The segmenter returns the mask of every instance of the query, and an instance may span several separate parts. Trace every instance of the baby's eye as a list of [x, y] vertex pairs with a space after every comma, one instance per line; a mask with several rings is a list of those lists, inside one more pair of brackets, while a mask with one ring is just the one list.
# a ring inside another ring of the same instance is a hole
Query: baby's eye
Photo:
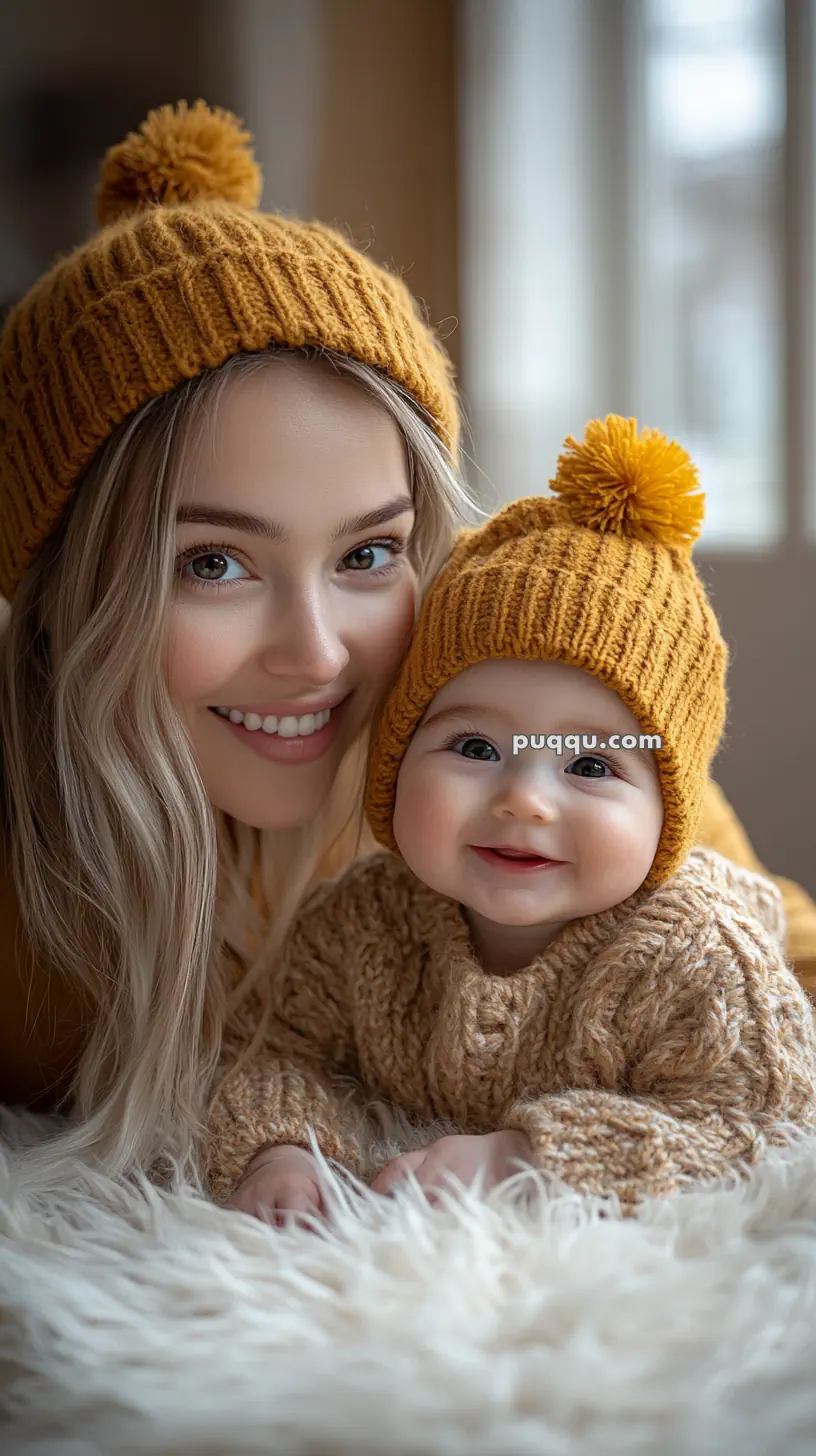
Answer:
[[583, 777], [598, 779], [614, 775], [610, 766], [605, 760], [589, 755], [583, 755], [567, 766], [565, 771]]
[[480, 737], [465, 737], [450, 745], [464, 757], [484, 761], [499, 761], [499, 754], [492, 744]]

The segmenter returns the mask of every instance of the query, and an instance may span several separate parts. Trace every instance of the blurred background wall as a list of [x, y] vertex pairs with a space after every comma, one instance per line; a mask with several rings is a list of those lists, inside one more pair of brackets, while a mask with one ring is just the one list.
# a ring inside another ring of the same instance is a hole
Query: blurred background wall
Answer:
[[156, 104], [201, 96], [237, 111], [255, 134], [268, 208], [332, 221], [405, 276], [446, 343], [459, 371], [469, 422], [469, 470], [489, 505], [545, 489], [563, 438], [609, 410], [631, 415], [680, 438], [700, 465], [709, 515], [697, 555], [732, 650], [730, 725], [715, 771], [767, 864], [816, 890], [816, 779], [809, 754], [816, 713], [816, 189], [816, 0], [160, 0], [6, 0], [0, 8], [0, 310], [7, 309], [48, 265], [93, 228], [93, 189], [99, 158]]

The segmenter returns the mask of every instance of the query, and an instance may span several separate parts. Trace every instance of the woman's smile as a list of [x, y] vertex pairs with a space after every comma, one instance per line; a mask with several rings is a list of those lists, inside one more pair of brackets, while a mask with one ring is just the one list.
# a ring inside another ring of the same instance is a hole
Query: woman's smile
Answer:
[[310, 763], [322, 758], [335, 741], [345, 719], [345, 710], [352, 694], [348, 694], [333, 707], [301, 715], [267, 715], [262, 719], [259, 713], [243, 713], [237, 709], [213, 708], [209, 710], [234, 737], [235, 741], [268, 761], [287, 764]]

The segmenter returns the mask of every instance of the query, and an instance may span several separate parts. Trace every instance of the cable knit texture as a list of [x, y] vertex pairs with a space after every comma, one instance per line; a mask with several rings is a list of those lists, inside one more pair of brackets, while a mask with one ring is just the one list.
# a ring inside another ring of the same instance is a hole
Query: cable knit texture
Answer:
[[9, 315], [0, 342], [0, 595], [11, 601], [22, 576], [57, 523], [85, 467], [113, 430], [141, 405], [240, 352], [261, 351], [272, 345], [325, 347], [384, 371], [412, 396], [454, 456], [459, 428], [451, 365], [403, 281], [372, 261], [331, 228], [258, 212], [261, 178], [237, 118], [201, 103], [161, 108], [105, 157], [96, 205], [103, 230], [48, 272]]
[[368, 1100], [383, 1096], [420, 1119], [450, 1118], [464, 1133], [514, 1127], [530, 1135], [536, 1165], [583, 1192], [615, 1192], [627, 1210], [643, 1195], [664, 1194], [756, 1161], [783, 1121], [803, 1126], [816, 1124], [816, 1039], [810, 1002], [783, 958], [785, 927], [781, 896], [771, 881], [697, 848], [669, 882], [651, 891], [643, 887], [618, 907], [572, 922], [526, 970], [504, 976], [486, 974], [477, 961], [461, 907], [420, 883], [399, 857], [379, 851], [314, 893], [295, 924], [274, 979], [275, 1012], [264, 1046], [239, 1062], [257, 1022], [258, 1007], [249, 997], [226, 1038], [221, 1079], [210, 1110], [208, 1180], [213, 1198], [225, 1198], [252, 1156], [265, 1144], [307, 1144], [310, 1127], [325, 1154], [360, 1172], [358, 1129]]

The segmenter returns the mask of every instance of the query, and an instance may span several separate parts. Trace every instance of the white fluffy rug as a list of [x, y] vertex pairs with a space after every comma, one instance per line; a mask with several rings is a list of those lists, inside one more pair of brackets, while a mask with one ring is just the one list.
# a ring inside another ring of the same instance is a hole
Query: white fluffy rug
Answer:
[[334, 1231], [328, 1235], [277, 1229], [213, 1207], [191, 1193], [120, 1187], [87, 1173], [48, 1197], [25, 1193], [13, 1147], [35, 1124], [5, 1114], [0, 1122], [6, 1148], [0, 1159], [0, 1450], [8, 1456], [148, 1456], [365, 1456], [656, 1456], [811, 1456], [816, 1449], [816, 1140], [774, 1156], [745, 1185], [654, 1203], [633, 1222], [607, 1216], [599, 1204], [545, 1191], [523, 1176], [482, 1203], [472, 1193], [433, 1209], [410, 1189], [391, 1202], [361, 1195], [333, 1180]]

